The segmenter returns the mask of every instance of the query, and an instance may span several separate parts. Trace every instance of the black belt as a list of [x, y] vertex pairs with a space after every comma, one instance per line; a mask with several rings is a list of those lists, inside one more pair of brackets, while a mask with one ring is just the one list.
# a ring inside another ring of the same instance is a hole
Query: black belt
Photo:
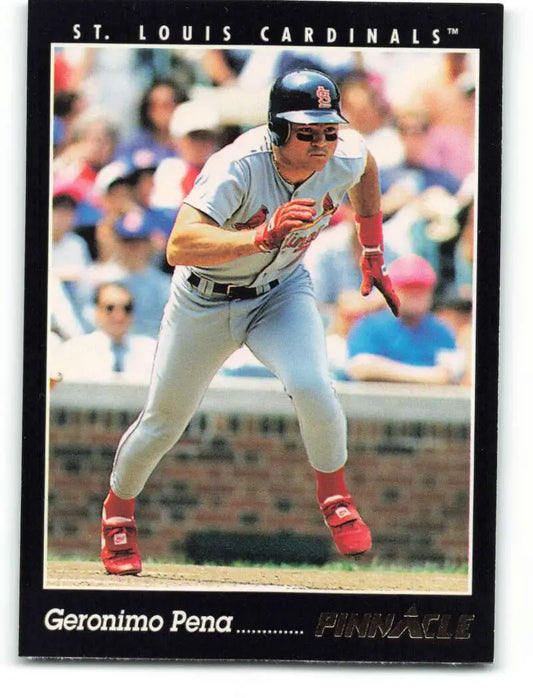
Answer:
[[[253, 299], [274, 288], [279, 285], [279, 281], [275, 280], [269, 283], [264, 284], [259, 287], [239, 286], [231, 284], [223, 284], [215, 282], [211, 282], [212, 286], [209, 293], [224, 295], [230, 299]], [[194, 287], [198, 288], [203, 279], [192, 272], [187, 280]]]

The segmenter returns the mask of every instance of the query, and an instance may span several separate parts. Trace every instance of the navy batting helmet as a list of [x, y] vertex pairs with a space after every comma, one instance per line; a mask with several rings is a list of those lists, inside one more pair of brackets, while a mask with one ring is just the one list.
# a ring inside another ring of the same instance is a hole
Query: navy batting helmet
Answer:
[[304, 69], [291, 72], [277, 79], [272, 88], [270, 94], [268, 117], [268, 125], [273, 145], [281, 146], [288, 140], [290, 133], [289, 122], [305, 124], [322, 123], [348, 123], [340, 111], [340, 97], [339, 90], [335, 82], [325, 74], [315, 70]]

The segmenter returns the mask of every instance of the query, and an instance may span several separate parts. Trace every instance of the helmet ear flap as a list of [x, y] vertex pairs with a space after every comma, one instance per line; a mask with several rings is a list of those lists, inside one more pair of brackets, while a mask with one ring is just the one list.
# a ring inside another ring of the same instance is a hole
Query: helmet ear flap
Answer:
[[268, 126], [271, 138], [272, 144], [276, 146], [283, 146], [287, 141], [290, 134], [290, 126], [287, 120], [278, 118], [274, 116], [271, 116], [268, 123]]

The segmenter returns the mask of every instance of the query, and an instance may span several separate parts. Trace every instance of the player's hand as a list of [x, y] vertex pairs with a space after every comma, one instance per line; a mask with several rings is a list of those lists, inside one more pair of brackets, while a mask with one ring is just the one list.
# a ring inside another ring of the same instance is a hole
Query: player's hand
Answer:
[[303, 224], [312, 221], [316, 214], [314, 206], [316, 202], [312, 199], [295, 199], [281, 205], [275, 210], [273, 215], [269, 222], [263, 224], [256, 229], [254, 242], [257, 248], [263, 252], [267, 252], [277, 248], [281, 245], [286, 235]]
[[365, 296], [369, 295], [373, 287], [376, 287], [384, 297], [389, 307], [396, 317], [399, 313], [400, 301], [393, 287], [384, 263], [383, 253], [379, 247], [367, 249], [363, 248], [363, 252], [360, 258], [360, 266], [363, 278], [361, 286], [361, 294]]

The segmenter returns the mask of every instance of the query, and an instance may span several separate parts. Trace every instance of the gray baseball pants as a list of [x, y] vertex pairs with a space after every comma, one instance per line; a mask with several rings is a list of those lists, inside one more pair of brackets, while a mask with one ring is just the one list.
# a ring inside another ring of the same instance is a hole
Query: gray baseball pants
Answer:
[[207, 297], [199, 293], [183, 278], [175, 277], [162, 322], [146, 405], [137, 419], [124, 434], [118, 446], [111, 476], [111, 488], [121, 498], [134, 498], [141, 492], [148, 478], [160, 460], [180, 438], [198, 407], [211, 381], [225, 360], [244, 343], [278, 377], [294, 404], [307, 454], [312, 467], [323, 472], [332, 472], [343, 466], [347, 458], [346, 437], [346, 420], [331, 382], [328, 370], [323, 325], [315, 303], [312, 285], [306, 270], [299, 266], [279, 286], [252, 300], [229, 300], [218, 296]]

